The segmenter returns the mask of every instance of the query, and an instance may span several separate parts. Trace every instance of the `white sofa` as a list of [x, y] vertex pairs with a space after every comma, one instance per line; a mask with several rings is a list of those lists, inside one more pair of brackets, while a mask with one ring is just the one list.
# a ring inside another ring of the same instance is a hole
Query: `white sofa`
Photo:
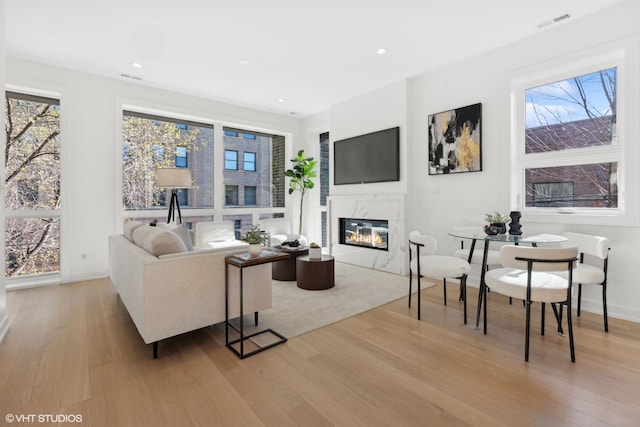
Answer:
[[291, 241], [298, 240], [301, 246], [308, 246], [308, 240], [306, 237], [299, 234], [292, 233], [291, 229], [291, 225], [288, 219], [284, 218], [268, 218], [260, 220], [260, 229], [269, 233], [272, 246], [277, 246], [286, 241]]
[[235, 237], [234, 223], [231, 221], [204, 221], [195, 223], [195, 246], [198, 248], [241, 248], [248, 249], [249, 244], [240, 240], [236, 240]]
[[[122, 235], [109, 236], [110, 278], [145, 343], [153, 343], [153, 355], [157, 359], [158, 341], [177, 335], [225, 321], [225, 257], [233, 253], [246, 252], [246, 247], [199, 250], [188, 251], [180, 233], [139, 223], [131, 222], [126, 224]], [[244, 269], [243, 275], [245, 286], [243, 310], [244, 314], [255, 313], [256, 323], [258, 317], [257, 312], [272, 307], [271, 278], [271, 265], [265, 264]], [[229, 266], [230, 295], [229, 300], [230, 318], [237, 318], [239, 313], [238, 269]]]

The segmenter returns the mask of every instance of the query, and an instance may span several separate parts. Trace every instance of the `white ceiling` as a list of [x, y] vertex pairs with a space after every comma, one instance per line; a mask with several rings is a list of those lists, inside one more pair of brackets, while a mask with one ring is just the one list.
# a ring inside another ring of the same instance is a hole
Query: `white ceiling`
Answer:
[[[302, 117], [328, 110], [331, 105], [378, 88], [513, 42], [607, 8], [624, 0], [272, 0], [107, 0], [99, 2], [84, 0], [5, 0], [6, 55], [14, 56], [263, 110]], [[539, 25], [567, 13], [571, 15], [569, 20], [538, 29]], [[385, 55], [375, 53], [381, 47], [388, 49]], [[142, 68], [133, 68], [132, 62], [142, 63]], [[121, 75], [138, 77], [139, 81]]]

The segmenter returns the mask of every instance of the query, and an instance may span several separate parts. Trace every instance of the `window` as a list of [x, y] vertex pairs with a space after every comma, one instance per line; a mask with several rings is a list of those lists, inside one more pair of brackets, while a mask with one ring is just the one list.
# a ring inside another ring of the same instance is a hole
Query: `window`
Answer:
[[[513, 169], [512, 205], [517, 206], [528, 218], [554, 222], [595, 223], [603, 224], [602, 217], [619, 218], [610, 223], [620, 224], [620, 219], [629, 214], [629, 199], [624, 198], [625, 179], [636, 173], [624, 168], [624, 158], [635, 148], [622, 138], [625, 118], [623, 89], [630, 79], [631, 73], [625, 73], [625, 49], [618, 49], [574, 62], [560, 64], [543, 72], [538, 71], [514, 80], [512, 87], [515, 113], [513, 148], [515, 153]], [[575, 214], [558, 216], [558, 212]]]
[[225, 188], [225, 205], [228, 206], [238, 206], [239, 203], [238, 198], [238, 186], [236, 185], [226, 185]]
[[257, 205], [257, 197], [256, 199], [257, 192], [257, 188], [254, 186], [245, 186], [244, 189], [244, 205], [247, 206], [253, 206]]
[[178, 167], [182, 168], [186, 168], [188, 167], [187, 158], [187, 147], [183, 146], [177, 146], [176, 149], [175, 166]]
[[541, 182], [539, 183], [534, 183], [532, 191], [532, 206], [552, 206], [569, 207], [574, 206], [574, 182]]
[[30, 276], [48, 273], [56, 273], [60, 271], [60, 210], [61, 196], [60, 161], [61, 153], [60, 130], [60, 105], [57, 99], [6, 91], [5, 117], [7, 130], [5, 176], [5, 212], [6, 216], [5, 245], [6, 256], [5, 277], [12, 278]]
[[162, 167], [190, 167], [195, 184], [192, 189], [178, 191], [180, 208], [212, 208], [214, 195], [213, 182], [213, 127], [207, 124], [174, 119], [170, 117], [153, 115], [129, 110], [125, 110], [123, 114], [122, 181], [123, 205], [126, 211], [165, 209], [170, 200], [170, 190], [154, 186], [155, 169]]
[[[227, 206], [249, 206], [257, 208], [279, 208], [285, 206], [286, 181], [284, 176], [285, 164], [285, 136], [251, 132], [239, 129], [224, 128], [224, 146], [225, 154], [224, 184], [229, 186], [234, 185], [240, 189], [241, 197], [245, 197], [245, 187], [255, 187], [255, 196], [250, 195], [248, 199], [241, 198], [238, 203], [232, 205], [227, 203]], [[235, 167], [231, 168], [226, 164], [232, 162]], [[243, 227], [252, 223], [243, 223]]]
[[236, 151], [229, 150], [225, 150], [225, 169], [230, 170], [237, 170], [238, 168], [238, 152]]
[[328, 243], [327, 232], [327, 213], [326, 209], [327, 203], [327, 198], [329, 194], [329, 132], [325, 132], [319, 135], [320, 169], [319, 178], [320, 176], [320, 202], [321, 218], [320, 216], [322, 235], [322, 246], [326, 248]]
[[249, 152], [245, 152], [243, 156], [244, 160], [244, 165], [243, 167], [245, 171], [249, 171], [254, 172], [256, 171], [256, 153]]

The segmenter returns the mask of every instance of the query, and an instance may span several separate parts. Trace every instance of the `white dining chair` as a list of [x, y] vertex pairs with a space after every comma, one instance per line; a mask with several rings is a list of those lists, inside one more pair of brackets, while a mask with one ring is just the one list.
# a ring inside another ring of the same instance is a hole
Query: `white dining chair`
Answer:
[[[571, 361], [575, 363], [575, 356], [571, 306], [571, 294], [572, 274], [576, 266], [578, 251], [577, 247], [560, 247], [554, 248], [507, 245], [500, 248], [500, 260], [503, 267], [490, 270], [485, 275], [486, 285], [491, 288], [492, 294], [497, 293], [525, 301], [526, 316], [525, 321], [525, 362], [529, 357], [530, 325], [531, 303], [536, 302], [542, 303], [541, 310], [541, 335], [544, 335], [544, 329], [545, 303], [560, 304], [567, 305], [567, 318], [570, 347]], [[562, 318], [553, 305], [559, 330], [562, 330], [560, 323]], [[486, 319], [487, 302], [485, 294], [484, 310]], [[567, 278], [553, 273], [566, 272]]]
[[608, 332], [608, 325], [607, 302], [606, 296], [607, 288], [607, 279], [609, 247], [609, 239], [605, 237], [570, 232], [566, 232], [561, 234], [568, 239], [564, 242], [560, 244], [565, 247], [577, 246], [579, 250], [579, 263], [573, 274], [573, 283], [578, 285], [577, 306], [577, 316], [579, 317], [581, 313], [582, 285], [594, 285], [601, 286], [602, 296], [604, 327], [605, 332]]
[[459, 258], [452, 256], [435, 255], [437, 248], [437, 241], [433, 236], [424, 235], [417, 231], [412, 231], [409, 236], [409, 264], [410, 268], [409, 281], [409, 295], [408, 306], [411, 307], [412, 285], [412, 280], [414, 273], [417, 277], [417, 285], [418, 319], [421, 319], [421, 277], [428, 277], [438, 279], [443, 281], [444, 305], [447, 306], [446, 288], [447, 278], [460, 279], [460, 296], [459, 300], [463, 301], [464, 323], [467, 324], [467, 311], [466, 282], [470, 267], [468, 262]]

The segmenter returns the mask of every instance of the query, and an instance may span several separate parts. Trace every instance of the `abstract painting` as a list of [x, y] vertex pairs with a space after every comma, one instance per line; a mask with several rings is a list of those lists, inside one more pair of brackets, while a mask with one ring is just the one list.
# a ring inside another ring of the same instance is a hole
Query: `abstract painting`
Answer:
[[481, 103], [429, 115], [428, 126], [428, 163], [429, 175], [482, 171], [481, 152]]

